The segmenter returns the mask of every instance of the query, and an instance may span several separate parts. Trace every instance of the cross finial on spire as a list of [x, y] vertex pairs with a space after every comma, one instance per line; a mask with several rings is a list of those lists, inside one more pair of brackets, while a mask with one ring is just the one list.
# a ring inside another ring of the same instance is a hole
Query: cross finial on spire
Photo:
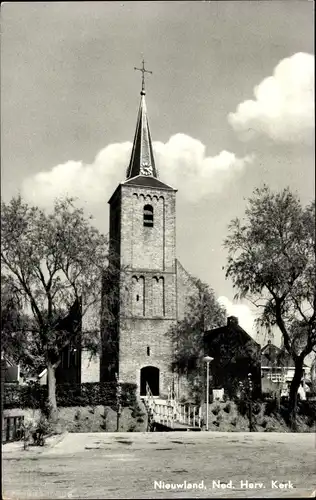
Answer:
[[142, 72], [142, 88], [141, 95], [145, 95], [145, 73], [149, 73], [152, 74], [152, 71], [146, 70], [145, 67], [145, 62], [143, 57], [142, 64], [142, 68], [140, 68], [134, 67], [134, 70], [138, 70]]

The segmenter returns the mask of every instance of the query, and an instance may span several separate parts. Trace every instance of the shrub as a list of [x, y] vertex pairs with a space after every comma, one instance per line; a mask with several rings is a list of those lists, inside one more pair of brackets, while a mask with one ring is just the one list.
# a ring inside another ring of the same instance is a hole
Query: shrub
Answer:
[[264, 412], [265, 415], [269, 416], [278, 412], [279, 408], [276, 398], [274, 398], [266, 402]]
[[221, 409], [220, 405], [216, 405], [216, 407], [215, 405], [213, 409], [212, 407], [212, 412], [215, 416], [218, 415]]
[[[116, 406], [116, 390], [117, 386], [116, 382], [107, 382], [103, 383], [95, 383], [69, 384], [57, 385], [56, 392], [57, 405], [60, 407], [85, 406], [89, 406], [93, 407], [98, 405], [111, 406]], [[30, 384], [23, 386], [18, 385], [6, 384], [4, 390], [4, 409], [21, 408], [44, 409], [47, 401], [47, 386], [41, 386], [37, 383]], [[123, 407], [133, 405], [137, 402], [136, 395], [136, 384], [128, 383], [122, 384], [121, 403]]]
[[247, 414], [248, 410], [248, 403], [244, 399], [240, 399], [236, 401], [237, 408], [239, 413], [243, 416], [245, 416]]
[[236, 417], [231, 420], [231, 425], [235, 427], [236, 427], [237, 423], [237, 418]]
[[45, 437], [52, 433], [52, 428], [50, 423], [46, 417], [47, 416], [41, 415], [40, 419], [35, 428], [32, 434], [33, 440], [33, 444], [36, 446], [44, 446], [45, 442]]
[[276, 429], [275, 425], [271, 422], [267, 422], [266, 426], [265, 427], [265, 432], [275, 432], [276, 430]]
[[259, 403], [255, 402], [252, 405], [252, 410], [254, 415], [258, 415], [260, 413], [261, 409], [261, 405]]
[[314, 418], [314, 422], [316, 419], [316, 402], [314, 401], [300, 401], [300, 403], [298, 405], [298, 414], [300, 415], [309, 417]]
[[30, 383], [26, 385], [22, 385], [4, 384], [4, 409], [21, 408], [27, 408], [38, 409], [43, 408], [47, 399], [47, 387], [34, 383]]
[[37, 424], [35, 420], [31, 419], [32, 420], [24, 420], [21, 426], [21, 434], [23, 438], [24, 444], [24, 450], [26, 450], [31, 443], [31, 441], [32, 435], [35, 429]]
[[231, 411], [231, 407], [232, 409], [231, 403], [228, 402], [224, 407], [223, 409], [226, 413], [230, 413]]
[[134, 418], [136, 418], [143, 417], [145, 414], [140, 408], [137, 403], [136, 401], [135, 404], [132, 406], [130, 406], [131, 413], [131, 417]]
[[76, 410], [75, 414], [74, 415], [74, 419], [75, 421], [79, 421], [80, 419], [81, 414], [80, 410]]
[[103, 431], [107, 431], [108, 429], [108, 418], [109, 410], [108, 408], [104, 408], [104, 412], [102, 413], [100, 413], [100, 418], [101, 420], [100, 427]]

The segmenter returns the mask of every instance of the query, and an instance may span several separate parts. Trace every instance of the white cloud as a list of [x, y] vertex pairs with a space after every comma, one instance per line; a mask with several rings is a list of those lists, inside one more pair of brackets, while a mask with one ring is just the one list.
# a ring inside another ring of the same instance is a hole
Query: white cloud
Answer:
[[252, 338], [257, 339], [257, 331], [255, 321], [256, 317], [254, 313], [248, 305], [240, 303], [235, 303], [231, 302], [228, 298], [224, 296], [220, 296], [218, 299], [219, 304], [225, 307], [228, 316], [234, 316], [238, 318], [239, 325], [249, 334]]
[[240, 174], [246, 165], [251, 163], [253, 159], [250, 155], [242, 158], [237, 158], [235, 154], [224, 150], [214, 157], [206, 156], [205, 151], [205, 145], [200, 141], [184, 134], [179, 133], [171, 137], [168, 142], [164, 144], [159, 142], [154, 143], [154, 148], [156, 155], [158, 168], [161, 173], [161, 178], [166, 182], [177, 188], [185, 197], [193, 201], [199, 199], [212, 193], [220, 193], [228, 182]]
[[[81, 201], [93, 205], [106, 202], [119, 182], [125, 179], [125, 172], [128, 165], [132, 144], [128, 142], [109, 145], [100, 151], [91, 164], [85, 164], [80, 161], [71, 160], [63, 164], [57, 165], [50, 170], [38, 173], [24, 181], [22, 187], [22, 194], [27, 200], [42, 206], [50, 206], [56, 197], [62, 197], [66, 195], [78, 197]], [[183, 134], [176, 134], [165, 143], [157, 142], [153, 143], [155, 157], [161, 180], [176, 187], [183, 196], [192, 200], [198, 199], [211, 193], [218, 193], [223, 189], [224, 185], [240, 173], [247, 163], [251, 163], [252, 157], [237, 158], [233, 153], [225, 151], [220, 152], [217, 156], [209, 157], [205, 156], [205, 147], [200, 141]]]
[[235, 113], [228, 114], [228, 120], [230, 124], [246, 141], [260, 135], [265, 135], [277, 142], [285, 142], [298, 143], [303, 142], [312, 143], [314, 136], [314, 55], [306, 53], [297, 53], [292, 56], [281, 60], [275, 68], [273, 75], [266, 78], [254, 88], [255, 100], [247, 100], [239, 104]]
[[107, 146], [98, 153], [92, 164], [86, 164], [81, 161], [75, 161], [71, 160], [65, 163], [54, 166], [51, 170], [40, 172], [31, 177], [26, 178], [22, 185], [22, 195], [28, 200], [41, 206], [51, 206], [55, 198], [67, 196], [77, 197], [83, 202], [94, 204], [107, 202], [107, 196], [110, 196], [118, 183], [124, 177], [124, 168], [127, 168], [131, 147], [131, 143], [118, 143]]

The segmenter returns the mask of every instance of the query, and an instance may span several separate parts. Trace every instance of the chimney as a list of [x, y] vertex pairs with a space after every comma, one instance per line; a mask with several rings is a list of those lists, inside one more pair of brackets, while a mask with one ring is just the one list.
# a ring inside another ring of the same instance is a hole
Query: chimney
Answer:
[[229, 316], [227, 319], [227, 326], [238, 325], [238, 318], [234, 316]]

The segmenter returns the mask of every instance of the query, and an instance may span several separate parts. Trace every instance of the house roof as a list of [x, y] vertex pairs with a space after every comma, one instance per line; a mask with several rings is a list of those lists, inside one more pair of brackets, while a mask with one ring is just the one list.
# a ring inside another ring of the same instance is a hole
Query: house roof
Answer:
[[283, 367], [283, 366], [290, 367], [294, 367], [295, 365], [294, 361], [290, 355], [285, 351], [276, 346], [269, 341], [261, 350], [261, 365], [267, 367], [274, 367], [278, 366]]
[[239, 336], [240, 338], [244, 338], [246, 341], [250, 341], [260, 347], [260, 345], [238, 324], [238, 320], [235, 316], [231, 316], [227, 318], [227, 324], [221, 327], [216, 328], [211, 330], [205, 331], [204, 338], [205, 342], [210, 343], [214, 340], [214, 341], [223, 334], [232, 333]]

